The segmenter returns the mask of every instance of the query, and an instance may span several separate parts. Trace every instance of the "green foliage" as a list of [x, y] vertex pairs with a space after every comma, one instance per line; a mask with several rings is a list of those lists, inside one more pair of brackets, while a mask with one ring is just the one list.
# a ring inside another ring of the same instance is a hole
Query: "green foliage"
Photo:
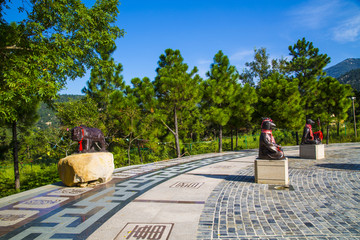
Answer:
[[[20, 171], [21, 175], [20, 179], [22, 188], [21, 187], [21, 191], [25, 191], [45, 185], [54, 183], [60, 181], [56, 164], [46, 165], [41, 165], [25, 164], [21, 166]], [[14, 177], [13, 170], [11, 166], [1, 170], [0, 181], [0, 197], [7, 196], [18, 192], [13, 188]]]
[[245, 63], [245, 66], [249, 68], [249, 73], [253, 83], [254, 79], [258, 79], [259, 85], [261, 85], [261, 82], [266, 78], [267, 78], [271, 71], [270, 70], [271, 67], [269, 63], [269, 54], [266, 53], [266, 49], [264, 48], [256, 49], [255, 47], [254, 52], [254, 61]]
[[57, 111], [56, 115], [59, 119], [62, 125], [68, 128], [72, 128], [78, 126], [82, 124], [91, 127], [96, 127], [100, 129], [105, 130], [105, 128], [99, 113], [98, 112], [97, 105], [95, 101], [90, 98], [83, 98], [79, 100], [60, 103], [56, 104]]
[[155, 92], [157, 100], [157, 109], [159, 118], [168, 129], [174, 136], [177, 155], [180, 158], [179, 130], [178, 121], [178, 117], [184, 110], [189, 111], [193, 111], [201, 99], [200, 83], [201, 79], [197, 73], [197, 69], [195, 66], [188, 74], [188, 65], [184, 63], [179, 50], [166, 49], [164, 54], [161, 55], [158, 63], [159, 67], [156, 69], [157, 75], [154, 82]]
[[258, 108], [259, 113], [263, 114], [262, 118], [263, 117], [271, 117], [274, 121], [277, 127], [286, 129], [291, 130], [299, 130], [303, 125], [304, 114], [303, 107], [301, 100], [300, 94], [298, 90], [298, 82], [295, 78], [291, 83], [283, 76], [278, 73], [274, 73], [268, 78], [264, 80], [258, 92], [259, 97]]
[[290, 55], [292, 58], [287, 64], [286, 68], [290, 75], [290, 79], [297, 79], [300, 93], [303, 101], [305, 110], [307, 115], [312, 113], [315, 102], [314, 96], [314, 92], [316, 85], [317, 78], [321, 76], [325, 75], [324, 68], [330, 61], [330, 57], [327, 56], [327, 54], [319, 54], [319, 49], [314, 47], [312, 42], [306, 41], [304, 37], [303, 39], [299, 40], [293, 46], [289, 46]]

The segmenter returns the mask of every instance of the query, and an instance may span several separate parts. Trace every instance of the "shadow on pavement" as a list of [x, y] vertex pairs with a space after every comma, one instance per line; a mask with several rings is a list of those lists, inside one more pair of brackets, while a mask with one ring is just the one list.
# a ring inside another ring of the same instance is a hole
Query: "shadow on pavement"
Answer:
[[248, 182], [255, 182], [255, 178], [254, 176], [242, 175], [231, 175], [213, 174], [192, 174], [194, 175], [207, 177], [209, 178], [222, 179], [230, 181]]
[[341, 163], [325, 163], [323, 164], [318, 164], [315, 166], [326, 168], [336, 169], [351, 170], [360, 170], [360, 164]]

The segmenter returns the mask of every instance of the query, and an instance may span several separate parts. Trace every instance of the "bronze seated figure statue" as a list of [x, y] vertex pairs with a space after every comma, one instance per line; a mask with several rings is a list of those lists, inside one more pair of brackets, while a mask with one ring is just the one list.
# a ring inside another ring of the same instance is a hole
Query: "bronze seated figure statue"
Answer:
[[272, 129], [276, 126], [272, 121], [270, 118], [264, 118], [261, 127], [261, 131], [259, 147], [259, 159], [276, 160], [280, 160], [285, 159], [284, 153], [280, 145], [276, 144], [275, 140], [272, 134]]
[[95, 152], [95, 143], [100, 143], [101, 146], [99, 150], [102, 152], [106, 152], [106, 144], [104, 136], [101, 130], [100, 130], [96, 128], [90, 128], [83, 125], [78, 126], [80, 127], [76, 127], [71, 130], [72, 139], [73, 141], [77, 141], [79, 145], [78, 152], [80, 153], [84, 153]]
[[313, 123], [314, 125], [314, 121], [310, 119], [307, 119], [303, 130], [303, 134], [301, 144], [321, 144], [322, 138], [322, 132], [320, 131], [313, 133], [312, 128]]

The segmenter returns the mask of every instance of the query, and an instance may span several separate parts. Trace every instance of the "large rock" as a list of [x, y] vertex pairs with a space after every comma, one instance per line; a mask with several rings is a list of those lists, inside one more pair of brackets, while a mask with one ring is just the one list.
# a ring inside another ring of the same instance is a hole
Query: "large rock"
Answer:
[[114, 163], [113, 154], [108, 152], [94, 152], [96, 153], [91, 153], [75, 154], [68, 156], [60, 160], [58, 164], [58, 170], [60, 178], [65, 185], [70, 186], [83, 186], [87, 184], [85, 183], [96, 181], [102, 182], [106, 182], [111, 180], [114, 169]]

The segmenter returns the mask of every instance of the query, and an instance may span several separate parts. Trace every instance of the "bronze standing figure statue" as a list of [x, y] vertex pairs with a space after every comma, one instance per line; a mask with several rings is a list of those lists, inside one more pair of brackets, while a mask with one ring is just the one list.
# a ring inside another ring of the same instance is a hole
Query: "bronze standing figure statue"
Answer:
[[307, 119], [303, 130], [303, 134], [301, 144], [321, 144], [321, 138], [322, 134], [321, 131], [320, 131], [313, 133], [312, 128], [313, 123], [314, 125], [314, 121], [310, 119]]
[[100, 129], [94, 128], [90, 128], [83, 125], [78, 126], [80, 127], [76, 127], [71, 130], [72, 139], [73, 141], [77, 141], [79, 144], [78, 152], [80, 153], [84, 153], [95, 152], [95, 144], [96, 142], [100, 144], [101, 145], [100, 149], [101, 153], [106, 151], [106, 144], [105, 139], [103, 134]]
[[261, 127], [261, 131], [259, 147], [259, 159], [276, 160], [280, 160], [285, 159], [285, 157], [280, 145], [276, 144], [275, 140], [272, 134], [272, 129], [276, 126], [272, 121], [270, 118], [264, 118]]

